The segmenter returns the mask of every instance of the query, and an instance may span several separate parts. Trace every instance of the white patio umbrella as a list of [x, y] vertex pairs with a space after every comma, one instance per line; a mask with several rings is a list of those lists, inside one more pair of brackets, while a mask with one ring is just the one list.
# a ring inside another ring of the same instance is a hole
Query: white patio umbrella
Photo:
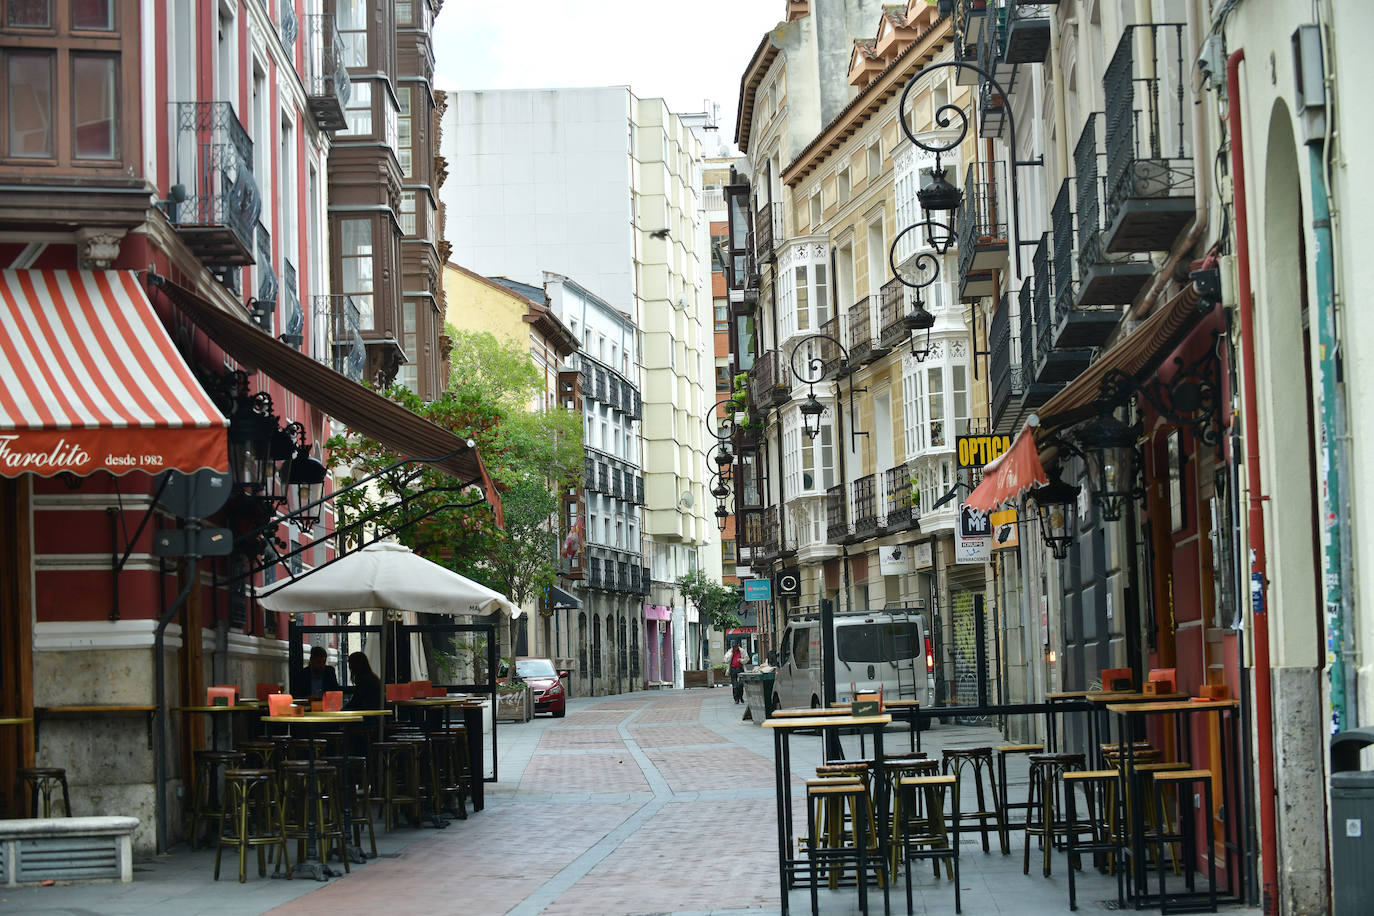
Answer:
[[[259, 596], [260, 604], [268, 611], [290, 613], [336, 613], [401, 611], [404, 622], [413, 623], [413, 614], [475, 615], [502, 609], [514, 619], [522, 610], [501, 594], [422, 557], [393, 540], [381, 540], [300, 578], [295, 578]], [[369, 653], [369, 660], [380, 672], [384, 646]], [[417, 634], [412, 634], [412, 658], [423, 659]], [[372, 622], [380, 622], [381, 613], [369, 616]]]

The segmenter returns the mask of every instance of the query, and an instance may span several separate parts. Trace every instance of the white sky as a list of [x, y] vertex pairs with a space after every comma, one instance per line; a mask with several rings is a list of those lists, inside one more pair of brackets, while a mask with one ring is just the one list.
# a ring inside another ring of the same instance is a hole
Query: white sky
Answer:
[[732, 146], [740, 77], [759, 41], [785, 14], [785, 0], [526, 0], [517, 3], [494, 0], [447, 0], [435, 24], [436, 86], [441, 89], [524, 89], [628, 85], [639, 98], [663, 97], [672, 111], [682, 113], [701, 112], [706, 99], [719, 105], [720, 137]]

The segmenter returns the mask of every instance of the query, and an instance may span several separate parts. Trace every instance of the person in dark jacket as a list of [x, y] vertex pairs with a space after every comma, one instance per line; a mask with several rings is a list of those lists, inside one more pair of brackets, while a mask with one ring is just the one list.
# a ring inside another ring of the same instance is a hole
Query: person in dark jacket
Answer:
[[328, 666], [328, 657], [325, 648], [321, 646], [313, 646], [308, 666], [297, 671], [291, 682], [291, 693], [294, 698], [319, 700], [325, 691], [336, 691], [340, 689], [335, 671]]
[[732, 686], [733, 698], [735, 703], [743, 703], [743, 686], [740, 680], [740, 676], [743, 672], [748, 658], [741, 644], [736, 642], [727, 656], [727, 664]]
[[372, 670], [365, 654], [361, 652], [353, 652], [348, 659], [350, 676], [353, 686], [352, 694], [344, 709], [351, 710], [374, 710], [383, 708], [383, 689], [380, 679]]

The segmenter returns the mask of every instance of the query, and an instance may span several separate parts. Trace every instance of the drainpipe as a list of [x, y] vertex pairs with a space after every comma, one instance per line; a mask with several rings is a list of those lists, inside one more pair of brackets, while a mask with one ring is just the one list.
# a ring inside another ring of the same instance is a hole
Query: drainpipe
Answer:
[[1348, 525], [1348, 513], [1343, 512], [1343, 478], [1347, 472], [1345, 405], [1344, 388], [1337, 384], [1339, 365], [1339, 342], [1336, 331], [1332, 228], [1324, 166], [1324, 144], [1314, 143], [1308, 146], [1312, 190], [1313, 228], [1319, 324], [1322, 427], [1325, 431], [1320, 440], [1320, 466], [1326, 470], [1323, 497], [1324, 535], [1324, 580], [1326, 584], [1326, 607], [1331, 644], [1330, 683], [1332, 711], [1331, 731], [1338, 732], [1356, 722], [1355, 670], [1351, 621], [1352, 610], [1346, 584], [1350, 569]]
[[1250, 281], [1250, 261], [1239, 70], [1245, 51], [1239, 48], [1229, 56], [1227, 64], [1227, 121], [1230, 131], [1241, 344], [1243, 371], [1243, 416], [1248, 507], [1247, 528], [1251, 551], [1250, 576], [1253, 636], [1257, 783], [1262, 867], [1261, 902], [1265, 914], [1277, 912], [1278, 890], [1271, 671], [1267, 607], [1267, 553], [1263, 504], [1268, 497], [1263, 494], [1259, 450], [1253, 294]]

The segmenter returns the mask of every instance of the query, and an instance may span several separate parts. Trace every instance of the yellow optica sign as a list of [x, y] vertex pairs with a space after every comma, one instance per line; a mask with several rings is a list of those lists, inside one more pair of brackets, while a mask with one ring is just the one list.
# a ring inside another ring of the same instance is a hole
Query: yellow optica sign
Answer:
[[970, 435], [956, 437], [958, 467], [962, 469], [967, 468], [977, 469], [982, 467], [1005, 452], [1011, 446], [1011, 437], [1007, 435]]

